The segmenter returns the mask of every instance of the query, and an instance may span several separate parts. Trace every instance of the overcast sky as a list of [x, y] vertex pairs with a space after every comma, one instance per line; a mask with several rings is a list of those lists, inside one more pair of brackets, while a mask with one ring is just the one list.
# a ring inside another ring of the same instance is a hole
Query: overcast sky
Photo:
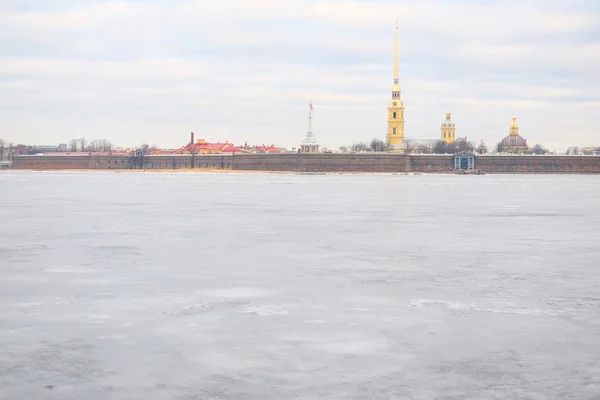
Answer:
[[297, 0], [148, 0], [110, 1], [88, 0], [0, 0], [0, 137], [8, 141], [31, 144], [67, 143], [71, 138], [108, 139], [117, 145], [130, 146], [145, 142], [165, 147], [179, 147], [187, 141], [191, 131], [208, 140], [296, 147], [306, 135], [308, 102], [311, 98], [315, 106], [314, 133], [321, 144], [329, 148], [386, 135], [386, 110], [392, 87], [395, 19], [400, 21], [400, 81], [405, 108], [406, 138], [438, 138], [447, 107], [451, 107], [458, 134], [476, 142], [483, 138], [490, 146], [508, 134], [513, 112], [517, 115], [522, 134], [531, 144], [541, 143], [552, 149], [563, 150], [569, 145], [600, 145], [600, 3], [596, 0], [447, 0], [391, 1]]

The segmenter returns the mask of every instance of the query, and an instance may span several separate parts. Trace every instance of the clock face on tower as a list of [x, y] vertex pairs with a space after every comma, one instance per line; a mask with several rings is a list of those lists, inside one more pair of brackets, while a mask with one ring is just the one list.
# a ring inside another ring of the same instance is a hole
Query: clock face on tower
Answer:
[[392, 104], [394, 105], [392, 106], [397, 106], [397, 102], [394, 101]]

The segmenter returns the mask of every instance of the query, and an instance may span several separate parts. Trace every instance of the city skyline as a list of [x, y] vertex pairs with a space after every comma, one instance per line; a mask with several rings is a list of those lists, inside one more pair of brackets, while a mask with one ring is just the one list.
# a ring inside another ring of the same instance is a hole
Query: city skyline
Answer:
[[514, 1], [474, 5], [469, 1], [425, 1], [415, 5], [411, 2], [233, 1], [226, 5], [203, 1], [167, 2], [110, 2], [61, 0], [51, 5], [41, 1], [3, 2], [0, 49], [0, 136], [7, 141], [42, 144], [64, 143], [73, 138], [107, 139], [118, 145], [129, 146], [144, 142], [174, 148], [182, 146], [189, 131], [210, 141], [273, 143], [290, 148], [299, 146], [306, 133], [306, 103], [311, 98], [316, 107], [314, 132], [323, 147], [335, 147], [386, 136], [386, 108], [393, 71], [394, 29], [398, 18], [400, 37], [400, 83], [406, 110], [405, 138], [410, 139], [439, 138], [439, 126], [450, 106], [457, 136], [477, 141], [483, 139], [491, 146], [507, 135], [514, 112], [518, 115], [521, 132], [531, 144], [540, 143], [553, 150], [563, 150], [572, 145], [598, 145], [600, 138], [594, 119], [600, 110], [600, 73], [595, 69], [600, 57], [600, 29], [594, 22], [600, 15], [600, 7], [592, 2], [531, 1], [524, 7]]

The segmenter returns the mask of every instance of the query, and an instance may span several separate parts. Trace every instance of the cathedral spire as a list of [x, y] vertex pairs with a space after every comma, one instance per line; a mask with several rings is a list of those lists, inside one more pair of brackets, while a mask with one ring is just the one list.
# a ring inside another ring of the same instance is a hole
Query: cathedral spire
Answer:
[[392, 98], [396, 99], [400, 99], [400, 76], [398, 62], [398, 21], [396, 21], [396, 45], [394, 53], [394, 86], [392, 86]]
[[399, 41], [398, 22], [396, 22], [395, 43], [395, 47], [394, 70], [394, 82], [392, 90], [392, 98], [400, 100], [401, 95], [401, 91], [399, 83]]
[[392, 89], [392, 98], [388, 104], [388, 123], [387, 142], [390, 147], [390, 151], [403, 151], [402, 146], [404, 139], [404, 106], [401, 97], [401, 89], [399, 83], [399, 37], [398, 22], [396, 22], [395, 41], [394, 77], [394, 83]]
[[396, 21], [396, 28], [395, 49], [395, 54], [394, 75], [394, 85], [399, 85], [399, 56], [398, 43], [399, 39], [398, 26], [398, 21]]

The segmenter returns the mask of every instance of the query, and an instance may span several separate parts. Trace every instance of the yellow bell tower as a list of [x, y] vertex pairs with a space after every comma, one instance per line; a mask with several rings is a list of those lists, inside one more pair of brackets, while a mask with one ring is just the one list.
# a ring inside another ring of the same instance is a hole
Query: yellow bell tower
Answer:
[[395, 59], [394, 70], [394, 83], [392, 89], [392, 98], [389, 102], [388, 107], [388, 130], [386, 138], [391, 151], [402, 151], [402, 146], [401, 145], [404, 140], [404, 107], [403, 102], [401, 99], [401, 91], [399, 83], [398, 43], [398, 23], [396, 23]]
[[449, 109], [446, 114], [446, 120], [442, 123], [441, 128], [441, 140], [446, 143], [451, 144], [455, 142], [455, 130], [456, 132], [455, 124], [451, 120], [451, 113]]

